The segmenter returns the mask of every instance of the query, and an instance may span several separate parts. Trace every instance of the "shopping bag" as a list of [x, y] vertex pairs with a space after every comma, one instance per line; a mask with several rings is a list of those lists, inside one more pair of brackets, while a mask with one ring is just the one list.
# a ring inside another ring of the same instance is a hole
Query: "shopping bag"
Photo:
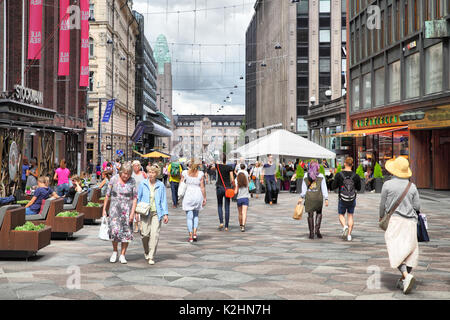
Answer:
[[100, 228], [98, 236], [101, 240], [108, 241], [110, 241], [110, 238], [108, 232], [108, 224], [107, 219], [106, 217], [102, 217]]
[[417, 233], [418, 238], [418, 242], [428, 242], [430, 241], [425, 223], [426, 215], [424, 220], [423, 214], [418, 214]]
[[249, 191], [252, 191], [256, 189], [255, 183], [252, 181], [250, 181], [249, 186]]
[[300, 220], [302, 217], [304, 209], [304, 205], [302, 204], [297, 204], [296, 208], [295, 206], [294, 216], [293, 214], [293, 219], [298, 220]]
[[178, 198], [180, 199], [184, 197], [187, 187], [186, 183], [183, 181], [179, 183], [178, 192]]

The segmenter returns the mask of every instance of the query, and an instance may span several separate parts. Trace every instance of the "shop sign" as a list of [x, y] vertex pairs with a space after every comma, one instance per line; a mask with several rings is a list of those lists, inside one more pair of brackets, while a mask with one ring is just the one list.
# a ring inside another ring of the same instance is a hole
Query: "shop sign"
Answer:
[[370, 117], [357, 120], [354, 121], [354, 128], [366, 128], [376, 126], [384, 126], [395, 125], [401, 122], [401, 121], [398, 114], [394, 114], [396, 115], [389, 115], [374, 117]]
[[26, 103], [34, 104], [36, 105], [43, 104], [43, 96], [42, 92], [28, 88], [19, 85], [15, 85], [14, 87], [14, 91], [12, 95], [12, 98], [19, 101], [22, 101]]
[[450, 126], [450, 105], [434, 108], [430, 110], [425, 111], [425, 118], [419, 121], [415, 121], [409, 124], [409, 127], [414, 129], [427, 128], [433, 128], [446, 127]]

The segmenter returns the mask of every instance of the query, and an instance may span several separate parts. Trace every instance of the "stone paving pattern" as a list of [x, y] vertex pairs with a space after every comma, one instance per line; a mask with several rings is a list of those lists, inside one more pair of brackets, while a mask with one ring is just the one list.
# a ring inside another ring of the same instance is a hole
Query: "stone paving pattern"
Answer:
[[[278, 204], [271, 206], [264, 204], [263, 197], [251, 199], [246, 232], [242, 233], [239, 228], [236, 203], [231, 204], [230, 231], [218, 231], [217, 205], [214, 186], [207, 185], [207, 206], [200, 214], [199, 241], [192, 244], [188, 243], [185, 213], [180, 209], [170, 209], [169, 224], [162, 227], [155, 265], [149, 266], [144, 258], [141, 241], [138, 234], [127, 251], [128, 264], [110, 263], [109, 258], [112, 252], [111, 244], [97, 238], [99, 225], [86, 225], [69, 240], [55, 240], [27, 261], [23, 259], [0, 259], [0, 299], [79, 299], [83, 300], [104, 299], [216, 299], [220, 300], [237, 299], [301, 300], [308, 299], [383, 299], [450, 299], [450, 197], [442, 197], [436, 200], [429, 196], [422, 201], [422, 212], [427, 214], [431, 241], [427, 243], [420, 243], [419, 265], [413, 272], [417, 279], [417, 286], [409, 296], [394, 288], [400, 272], [390, 268], [383, 233], [378, 227], [378, 216], [379, 194], [367, 193], [358, 195], [352, 242], [342, 241], [337, 212], [337, 194], [330, 192], [330, 206], [323, 211], [322, 231], [323, 239], [309, 240], [306, 217], [299, 221], [293, 220], [292, 216], [298, 195], [285, 192], [280, 193]], [[80, 267], [80, 289], [71, 289], [66, 285], [73, 273], [71, 266]], [[377, 283], [373, 270], [380, 270], [378, 288], [367, 284]]]

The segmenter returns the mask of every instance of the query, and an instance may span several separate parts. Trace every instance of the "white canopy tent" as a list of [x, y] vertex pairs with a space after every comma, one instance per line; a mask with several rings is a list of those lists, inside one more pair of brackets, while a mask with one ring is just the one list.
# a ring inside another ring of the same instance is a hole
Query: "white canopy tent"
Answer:
[[305, 158], [328, 159], [336, 159], [336, 154], [321, 146], [311, 141], [286, 130], [280, 129], [270, 134], [253, 141], [241, 147], [231, 151], [231, 153], [237, 153], [246, 158], [250, 158], [270, 154]]

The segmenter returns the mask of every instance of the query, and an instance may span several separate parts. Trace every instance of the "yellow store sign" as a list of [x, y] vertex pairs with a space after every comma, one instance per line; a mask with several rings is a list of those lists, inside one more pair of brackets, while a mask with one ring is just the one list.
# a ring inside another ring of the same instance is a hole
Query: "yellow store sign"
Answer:
[[403, 122], [399, 119], [399, 114], [395, 114], [393, 115], [388, 115], [373, 117], [363, 118], [365, 119], [354, 120], [353, 128], [356, 129], [360, 129], [374, 127], [379, 127], [397, 125]]

